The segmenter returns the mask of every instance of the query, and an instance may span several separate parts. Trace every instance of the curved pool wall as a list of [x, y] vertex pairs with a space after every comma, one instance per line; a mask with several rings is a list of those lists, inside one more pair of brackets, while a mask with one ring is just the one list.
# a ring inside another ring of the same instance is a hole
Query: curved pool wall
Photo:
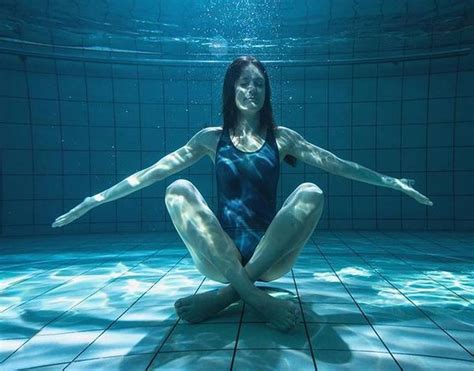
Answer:
[[[276, 30], [286, 37], [300, 11], [306, 30], [296, 29], [303, 36], [312, 35], [305, 43], [295, 38], [293, 54], [290, 40], [275, 41], [275, 45], [252, 45], [256, 40], [221, 50], [223, 41], [216, 41], [220, 53], [211, 53], [208, 41], [186, 43], [185, 39], [154, 39], [124, 32], [112, 38], [114, 30], [102, 30], [102, 37], [94, 37], [92, 32], [76, 35], [60, 23], [61, 6], [52, 1], [43, 10], [12, 1], [2, 6], [3, 17], [18, 28], [3, 29], [0, 44], [0, 69], [1, 229], [1, 236], [48, 234], [157, 231], [174, 230], [164, 206], [164, 192], [167, 185], [178, 178], [187, 178], [194, 183], [215, 211], [216, 194], [213, 164], [209, 159], [202, 160], [189, 169], [118, 201], [108, 203], [63, 229], [50, 229], [51, 221], [86, 197], [104, 190], [132, 173], [150, 165], [185, 143], [190, 136], [205, 126], [221, 124], [221, 88], [226, 65], [239, 54], [253, 54], [267, 63], [271, 80], [273, 108], [277, 122], [300, 132], [308, 140], [338, 155], [388, 175], [416, 179], [415, 188], [434, 201], [434, 207], [426, 207], [398, 192], [334, 176], [298, 162], [296, 169], [283, 164], [278, 194], [279, 206], [300, 182], [315, 182], [325, 193], [325, 209], [317, 229], [384, 230], [472, 230], [474, 217], [473, 177], [474, 83], [473, 30], [465, 20], [463, 27], [444, 30], [435, 26], [442, 23], [441, 14], [451, 14], [453, 23], [459, 17], [469, 20], [472, 13], [468, 6], [449, 12], [449, 7], [434, 10], [422, 21], [436, 25], [413, 34], [414, 18], [436, 2], [408, 9], [389, 9], [389, 1], [374, 15], [360, 4], [344, 12], [331, 2], [326, 2], [328, 9], [277, 9], [281, 26]], [[406, 16], [405, 28], [390, 37], [355, 33], [331, 41], [330, 36], [346, 24], [366, 21], [370, 25], [377, 16], [388, 22]], [[66, 21], [78, 16], [78, 23], [70, 22], [69, 28], [81, 30], [79, 13], [88, 20], [102, 19], [104, 10], [99, 7], [96, 15], [81, 2], [78, 9], [68, 7]], [[179, 17], [178, 10], [159, 1], [162, 24]], [[109, 6], [108, 21], [118, 27], [126, 10]], [[145, 4], [140, 4], [132, 12], [135, 19], [146, 20]], [[328, 29], [317, 37], [315, 31], [326, 20]], [[164, 36], [172, 32], [164, 26]], [[150, 4], [153, 15], [157, 5]]]

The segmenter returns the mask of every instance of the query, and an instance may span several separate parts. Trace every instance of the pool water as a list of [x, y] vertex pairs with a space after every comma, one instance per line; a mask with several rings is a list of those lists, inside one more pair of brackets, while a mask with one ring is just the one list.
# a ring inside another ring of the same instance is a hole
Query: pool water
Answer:
[[172, 304], [179, 298], [224, 286], [205, 279], [195, 268], [190, 257], [176, 233], [61, 236], [4, 239], [1, 244], [2, 294], [0, 301], [0, 369], [118, 369], [223, 370], [246, 370], [256, 365], [265, 370], [315, 370], [354, 369], [406, 370], [429, 369], [472, 370], [474, 363], [474, 330], [472, 250], [474, 239], [471, 234], [434, 232], [338, 232], [316, 231], [304, 249], [292, 271], [277, 281], [258, 284], [273, 296], [293, 300], [300, 308], [300, 321], [291, 332], [281, 333], [266, 326], [253, 310], [238, 301], [215, 318], [198, 324], [185, 323], [177, 317]]

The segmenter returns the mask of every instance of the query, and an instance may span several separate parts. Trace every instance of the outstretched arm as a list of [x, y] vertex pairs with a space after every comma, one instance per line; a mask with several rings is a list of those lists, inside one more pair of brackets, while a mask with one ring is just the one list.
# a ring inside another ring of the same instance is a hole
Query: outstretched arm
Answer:
[[283, 134], [289, 143], [288, 153], [308, 164], [325, 170], [333, 174], [342, 176], [351, 179], [379, 186], [386, 187], [401, 191], [421, 203], [432, 207], [433, 203], [428, 198], [417, 191], [412, 187], [416, 181], [409, 179], [399, 179], [378, 173], [361, 165], [351, 161], [341, 159], [332, 153], [317, 146], [307, 141], [298, 133], [285, 127]]
[[123, 197], [129, 194], [137, 191], [184, 169], [192, 165], [204, 156], [208, 151], [208, 144], [212, 128], [205, 128], [193, 136], [186, 145], [167, 155], [151, 166], [135, 173], [113, 186], [91, 197], [86, 197], [83, 202], [78, 205], [65, 214], [57, 218], [52, 225], [52, 227], [61, 227], [77, 219], [92, 209], [103, 204]]

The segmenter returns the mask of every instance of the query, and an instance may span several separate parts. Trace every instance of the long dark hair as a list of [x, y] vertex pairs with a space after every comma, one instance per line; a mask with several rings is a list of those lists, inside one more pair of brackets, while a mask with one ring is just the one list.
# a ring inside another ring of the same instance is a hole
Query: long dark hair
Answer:
[[[238, 109], [235, 102], [235, 83], [240, 76], [243, 69], [250, 64], [252, 64], [257, 67], [264, 77], [265, 81], [265, 97], [263, 106], [260, 112], [260, 123], [264, 125], [268, 129], [275, 130], [275, 125], [271, 103], [271, 92], [269, 80], [267, 72], [263, 64], [255, 58], [250, 56], [243, 56], [234, 60], [227, 69], [224, 80], [222, 97], [223, 97], [222, 113], [224, 121], [223, 128], [226, 129], [232, 129], [237, 125]], [[284, 160], [292, 166], [296, 166], [297, 159], [293, 156], [287, 155]]]

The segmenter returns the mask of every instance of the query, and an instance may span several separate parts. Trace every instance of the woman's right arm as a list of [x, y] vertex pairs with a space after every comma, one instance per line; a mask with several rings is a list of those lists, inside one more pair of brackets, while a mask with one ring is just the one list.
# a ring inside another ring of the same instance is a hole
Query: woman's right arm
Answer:
[[135, 192], [182, 170], [190, 166], [199, 160], [205, 155], [209, 153], [212, 144], [213, 130], [216, 128], [205, 128], [194, 135], [185, 145], [173, 152], [163, 157], [156, 163], [149, 167], [135, 173], [113, 186], [91, 197], [86, 197], [83, 202], [72, 209], [67, 213], [57, 218], [52, 225], [52, 227], [60, 227], [70, 223], [83, 215], [92, 209], [103, 204], [123, 197], [131, 193]]

